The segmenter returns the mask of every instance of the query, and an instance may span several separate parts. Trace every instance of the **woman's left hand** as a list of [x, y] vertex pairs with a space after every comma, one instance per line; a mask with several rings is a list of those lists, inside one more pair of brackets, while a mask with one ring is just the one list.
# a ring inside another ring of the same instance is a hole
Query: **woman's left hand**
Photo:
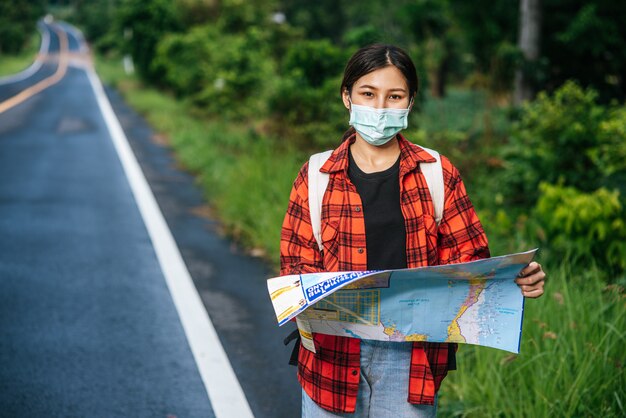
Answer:
[[518, 277], [515, 281], [521, 289], [523, 296], [531, 298], [539, 298], [544, 292], [544, 287], [546, 275], [539, 263], [533, 261], [521, 271]]

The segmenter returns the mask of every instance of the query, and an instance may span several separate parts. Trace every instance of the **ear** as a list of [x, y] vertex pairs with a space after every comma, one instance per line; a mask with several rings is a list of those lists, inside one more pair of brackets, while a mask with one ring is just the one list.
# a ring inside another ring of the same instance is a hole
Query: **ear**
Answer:
[[412, 111], [413, 106], [415, 102], [415, 95], [412, 97], [411, 97], [408, 109], [409, 109], [409, 112]]
[[351, 106], [350, 99], [350, 95], [347, 88], [344, 88], [343, 92], [342, 93], [342, 98], [344, 105], [346, 108], [346, 109], [350, 110]]

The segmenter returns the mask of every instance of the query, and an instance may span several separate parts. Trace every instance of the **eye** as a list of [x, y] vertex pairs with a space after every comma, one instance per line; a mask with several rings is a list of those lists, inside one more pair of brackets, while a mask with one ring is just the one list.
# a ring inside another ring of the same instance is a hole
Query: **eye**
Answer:
[[361, 94], [367, 97], [372, 97], [374, 96], [372, 92], [364, 92]]
[[392, 95], [389, 97], [393, 100], [401, 100], [402, 98], [402, 96], [395, 94], [393, 95]]

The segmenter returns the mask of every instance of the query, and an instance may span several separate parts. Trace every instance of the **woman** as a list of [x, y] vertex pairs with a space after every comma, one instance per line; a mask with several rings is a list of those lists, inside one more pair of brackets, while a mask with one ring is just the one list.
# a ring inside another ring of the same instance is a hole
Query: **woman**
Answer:
[[[418, 89], [418, 80], [413, 63], [405, 52], [395, 46], [375, 44], [363, 48], [355, 53], [347, 64], [341, 87], [342, 100], [349, 112], [351, 128], [320, 170], [329, 174], [329, 182], [322, 201], [321, 222], [321, 239], [324, 249], [320, 251], [312, 231], [308, 201], [308, 163], [303, 166], [294, 183], [281, 235], [281, 275], [321, 271], [350, 271], [406, 268], [463, 262], [489, 257], [487, 239], [466, 192], [458, 171], [447, 158], [441, 156], [445, 196], [443, 217], [437, 225], [432, 200], [419, 164], [436, 161], [428, 152], [406, 140], [399, 132], [404, 129]], [[436, 415], [436, 394], [448, 370], [454, 369], [456, 345], [443, 343], [393, 343], [317, 334], [313, 334], [317, 353], [300, 348], [298, 359], [298, 378], [303, 390], [302, 416], [307, 418], [343, 416], [374, 417], [427, 417]], [[539, 265], [533, 262], [523, 270], [517, 281], [526, 297], [538, 297], [542, 295], [545, 275]]]

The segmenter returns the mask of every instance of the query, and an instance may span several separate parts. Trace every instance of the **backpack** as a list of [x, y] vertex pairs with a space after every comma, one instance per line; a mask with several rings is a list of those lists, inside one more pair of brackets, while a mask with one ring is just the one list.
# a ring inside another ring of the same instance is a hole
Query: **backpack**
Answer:
[[[309, 160], [308, 173], [309, 206], [310, 214], [310, 219], [314, 236], [317, 242], [320, 251], [323, 249], [321, 237], [321, 214], [322, 200], [329, 181], [329, 174], [320, 172], [320, 169], [328, 159], [333, 151], [330, 150], [312, 155]], [[423, 147], [421, 147], [436, 159], [436, 162], [430, 163], [420, 163], [422, 172], [426, 180], [428, 188], [430, 192], [434, 207], [436, 224], [439, 225], [443, 215], [444, 202], [445, 198], [443, 174], [441, 160], [439, 153], [433, 150]]]

